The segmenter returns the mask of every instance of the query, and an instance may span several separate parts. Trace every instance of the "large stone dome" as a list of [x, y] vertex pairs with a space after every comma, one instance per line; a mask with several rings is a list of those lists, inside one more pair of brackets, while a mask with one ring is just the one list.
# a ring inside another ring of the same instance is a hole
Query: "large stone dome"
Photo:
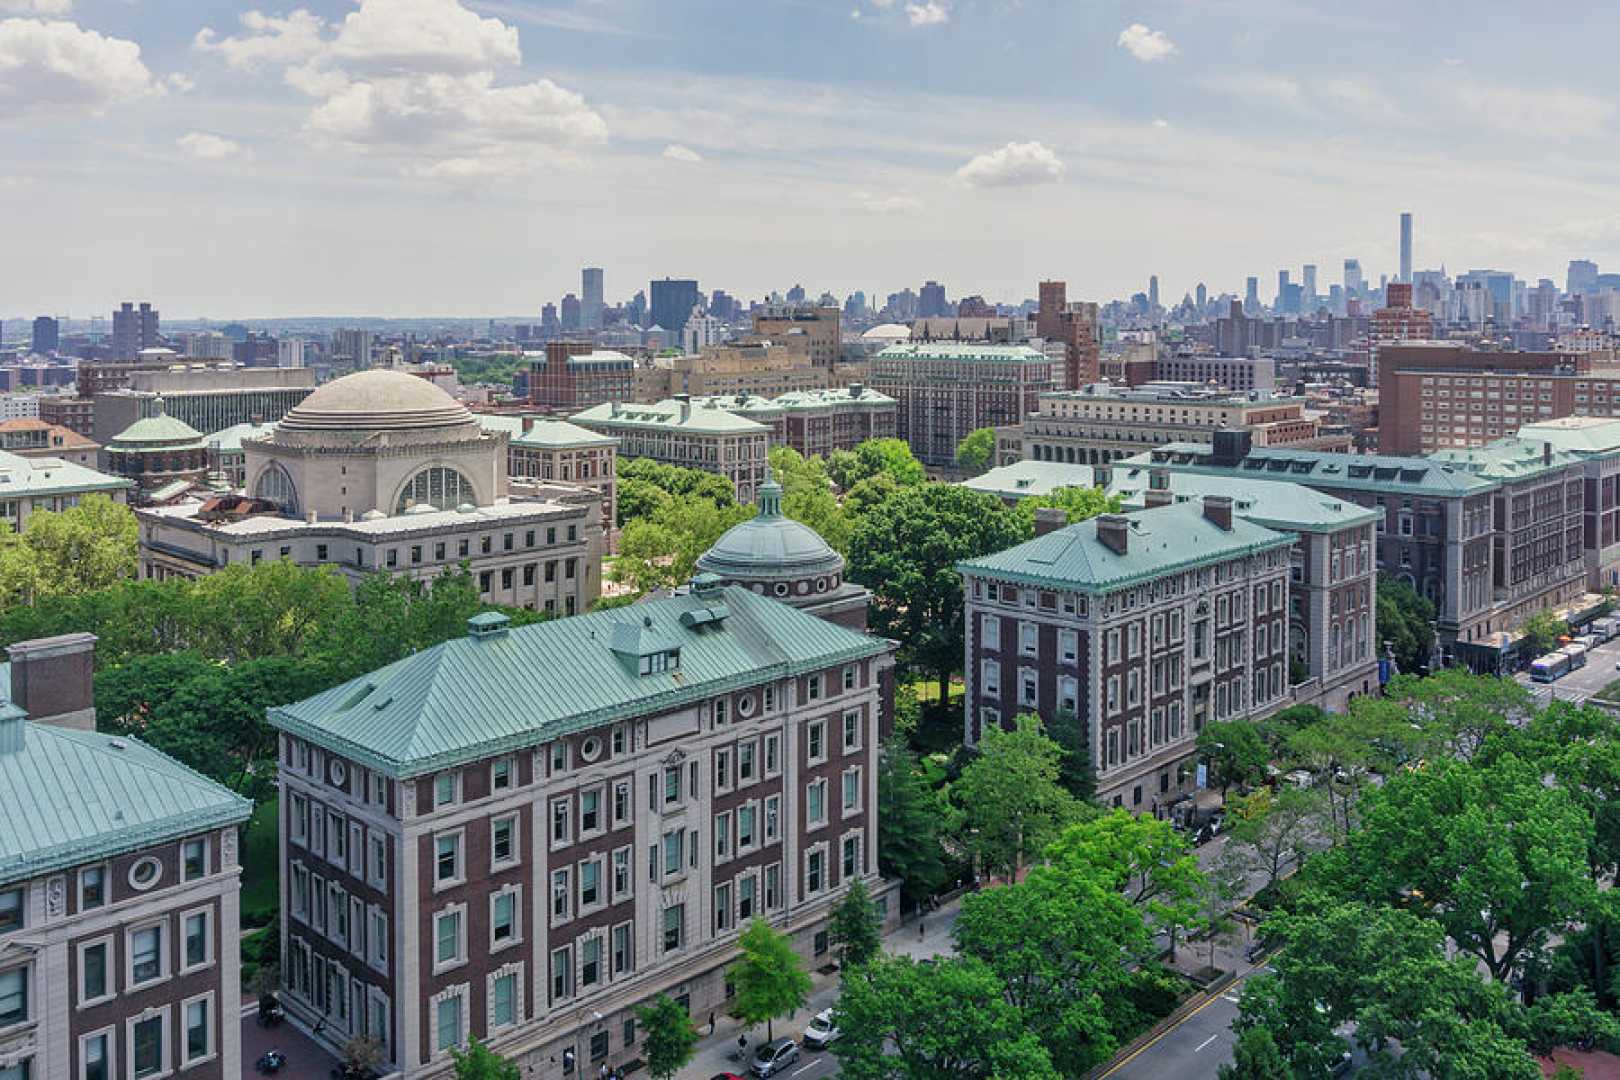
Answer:
[[429, 380], [399, 371], [382, 369], [356, 372], [321, 386], [291, 410], [279, 424], [279, 431], [419, 431], [477, 423], [469, 410]]
[[716, 574], [729, 581], [748, 583], [759, 581], [783, 581], [828, 576], [818, 591], [825, 591], [843, 571], [844, 559], [811, 528], [782, 515], [780, 508], [781, 486], [769, 478], [759, 491], [759, 511], [756, 516], [731, 528], [696, 561], [698, 570]]

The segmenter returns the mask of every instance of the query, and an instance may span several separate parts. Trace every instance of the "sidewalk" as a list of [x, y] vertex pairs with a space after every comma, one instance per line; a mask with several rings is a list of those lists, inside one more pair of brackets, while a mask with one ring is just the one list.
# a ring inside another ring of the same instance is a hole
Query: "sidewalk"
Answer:
[[[748, 1059], [738, 1060], [738, 1037], [747, 1037], [747, 1054], [765, 1039], [766, 1028], [762, 1026], [746, 1030], [741, 1023], [717, 1011], [715, 1034], [701, 1037], [691, 1063], [682, 1074], [704, 1078], [728, 1072], [746, 1076]], [[954, 955], [953, 928], [961, 906], [958, 898], [922, 916], [923, 932], [919, 937], [918, 919], [914, 916], [899, 925], [884, 941], [885, 951], [919, 960]], [[824, 975], [811, 971], [813, 987], [807, 1006], [791, 1016], [775, 1020], [775, 1036], [798, 1038], [812, 1016], [836, 1003], [840, 986], [840, 973]], [[701, 1033], [707, 1031], [707, 1018], [693, 1017]]]

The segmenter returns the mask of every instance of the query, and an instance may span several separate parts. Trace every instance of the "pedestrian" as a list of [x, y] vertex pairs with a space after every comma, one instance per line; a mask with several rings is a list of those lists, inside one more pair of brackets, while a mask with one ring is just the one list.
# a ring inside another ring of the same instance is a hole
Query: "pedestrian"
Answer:
[[715, 1033], [716, 1027], [716, 1015], [712, 1010], [708, 1020], [708, 1033], [711, 1037]]
[[920, 918], [918, 923], [919, 941], [924, 940], [925, 930], [925, 920]]

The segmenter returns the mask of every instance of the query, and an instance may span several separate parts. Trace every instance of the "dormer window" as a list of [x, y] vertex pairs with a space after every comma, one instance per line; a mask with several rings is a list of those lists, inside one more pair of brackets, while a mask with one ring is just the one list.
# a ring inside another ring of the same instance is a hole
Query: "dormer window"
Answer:
[[678, 648], [666, 651], [640, 656], [640, 674], [644, 675], [662, 673], [678, 670], [680, 654]]

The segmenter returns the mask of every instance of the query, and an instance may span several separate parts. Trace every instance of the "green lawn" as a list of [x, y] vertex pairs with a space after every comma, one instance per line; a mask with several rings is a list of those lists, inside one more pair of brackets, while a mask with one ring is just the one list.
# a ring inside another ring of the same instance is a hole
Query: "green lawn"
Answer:
[[240, 902], [243, 926], [248, 927], [261, 925], [279, 904], [278, 800], [270, 799], [256, 806], [247, 828], [242, 848], [242, 885]]

